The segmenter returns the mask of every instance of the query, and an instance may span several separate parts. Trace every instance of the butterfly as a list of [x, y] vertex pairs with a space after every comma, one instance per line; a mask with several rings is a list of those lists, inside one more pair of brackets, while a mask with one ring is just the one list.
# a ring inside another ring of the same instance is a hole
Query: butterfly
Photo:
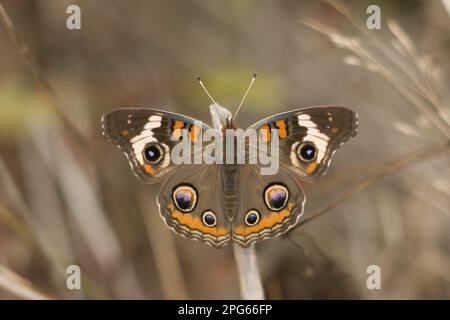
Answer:
[[[195, 144], [199, 142], [201, 131], [214, 130], [220, 135], [237, 130], [231, 112], [215, 103], [211, 96], [213, 103], [210, 107], [214, 128], [192, 118], [175, 113], [148, 108], [120, 108], [102, 115], [102, 128], [104, 137], [124, 152], [136, 177], [146, 183], [163, 182], [157, 197], [159, 212], [168, 227], [178, 234], [190, 239], [196, 239], [219, 249], [232, 241], [245, 248], [263, 239], [278, 237], [297, 225], [303, 213], [306, 198], [299, 181], [313, 182], [325, 174], [336, 149], [357, 133], [358, 121], [357, 114], [349, 108], [338, 106], [324, 106], [303, 108], [277, 114], [254, 123], [245, 132], [254, 131], [266, 141], [271, 141], [273, 132], [278, 132], [279, 146], [278, 151], [279, 169], [273, 175], [262, 175], [259, 170], [262, 164], [230, 164], [225, 162], [220, 164], [178, 164], [171, 160], [173, 150], [181, 143]], [[200, 149], [205, 150], [211, 142], [203, 141]]]

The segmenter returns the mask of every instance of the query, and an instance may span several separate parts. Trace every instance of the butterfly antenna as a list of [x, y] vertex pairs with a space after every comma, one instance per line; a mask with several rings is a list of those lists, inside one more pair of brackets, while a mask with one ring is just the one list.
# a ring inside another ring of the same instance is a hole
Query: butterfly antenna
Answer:
[[236, 111], [233, 116], [232, 121], [236, 118], [236, 116], [238, 113], [246, 98], [253, 84], [256, 79], [257, 75], [257, 73], [254, 73], [250, 83], [239, 105]]
[[203, 83], [202, 79], [198, 76], [196, 78], [199, 83], [207, 95], [211, 100], [214, 103], [212, 104], [217, 104], [213, 98], [212, 97], [208, 90], [206, 88], [204, 84]]

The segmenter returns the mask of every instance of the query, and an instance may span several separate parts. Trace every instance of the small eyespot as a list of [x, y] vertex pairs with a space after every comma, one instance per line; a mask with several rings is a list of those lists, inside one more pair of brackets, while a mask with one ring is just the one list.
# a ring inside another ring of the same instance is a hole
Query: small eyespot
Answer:
[[160, 145], [156, 143], [149, 143], [144, 149], [143, 153], [145, 161], [151, 164], [155, 164], [161, 161], [163, 157], [164, 152]]
[[217, 225], [217, 220], [216, 216], [212, 211], [208, 210], [202, 214], [202, 220], [203, 224], [209, 227], [213, 227]]
[[298, 148], [297, 149], [297, 153], [300, 158], [303, 162], [310, 162], [314, 160], [316, 158], [317, 154], [317, 149], [313, 143], [309, 142], [305, 142], [301, 144], [300, 144]]
[[264, 200], [267, 207], [272, 211], [280, 211], [286, 207], [289, 197], [289, 193], [288, 189], [284, 185], [278, 184], [271, 184], [265, 189], [264, 194]]
[[258, 223], [260, 219], [260, 215], [258, 211], [254, 209], [252, 209], [248, 211], [245, 216], [244, 221], [247, 226], [253, 226], [257, 224]]
[[176, 187], [173, 192], [173, 200], [177, 208], [181, 211], [185, 213], [193, 211], [197, 203], [197, 192], [192, 186], [188, 185], [181, 185], [177, 187]]

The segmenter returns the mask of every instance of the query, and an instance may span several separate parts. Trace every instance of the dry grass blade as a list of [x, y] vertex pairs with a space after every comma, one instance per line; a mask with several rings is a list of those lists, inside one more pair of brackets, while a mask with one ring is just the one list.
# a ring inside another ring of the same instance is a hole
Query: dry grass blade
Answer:
[[238, 271], [239, 277], [240, 282], [241, 294], [242, 299], [249, 300], [260, 300], [264, 299], [264, 293], [256, 255], [255, 246], [253, 245], [248, 248], [242, 248], [238, 245], [234, 243], [234, 254]]
[[[446, 143], [414, 154], [386, 166], [382, 171], [363, 182], [322, 209], [316, 212], [299, 224], [301, 225], [310, 222], [349, 198], [355, 193], [366, 188], [378, 180], [414, 162], [443, 151], [448, 150], [450, 133], [450, 128], [444, 116], [444, 105], [437, 91], [436, 79], [429, 75], [430, 67], [424, 68], [423, 56], [419, 56], [412, 41], [402, 29], [399, 24], [392, 20], [388, 22], [389, 31], [395, 36], [394, 51], [387, 47], [385, 43], [367, 29], [362, 21], [353, 15], [349, 7], [343, 2], [339, 0], [327, 0], [329, 4], [355, 26], [358, 31], [378, 49], [380, 53], [373, 52], [368, 45], [357, 37], [351, 37], [340, 34], [332, 28], [314, 19], [304, 19], [300, 21], [312, 29], [329, 37], [336, 47], [343, 48], [352, 52], [355, 56], [348, 57], [343, 61], [356, 66], [365, 66], [368, 70], [377, 72], [392, 84], [403, 96], [407, 98], [423, 117], [427, 118], [442, 135], [436, 136], [440, 142], [444, 135]], [[394, 65], [390, 68], [389, 63]]]
[[5, 27], [7, 32], [11, 39], [17, 47], [18, 51], [24, 58], [33, 74], [41, 83], [44, 87], [52, 93], [52, 95], [56, 95], [51, 86], [41, 71], [33, 57], [30, 51], [24, 42], [21, 36], [17, 32], [11, 19], [7, 13], [2, 3], [0, 1], [0, 18]]
[[23, 239], [28, 242], [33, 242], [33, 235], [32, 233], [22, 219], [12, 212], [5, 206], [0, 203], [0, 223], [8, 227], [21, 237]]
[[154, 204], [148, 201], [148, 195], [142, 195], [139, 200], [142, 217], [144, 221], [157, 268], [162, 289], [166, 299], [189, 299], [189, 296], [179, 257], [178, 258], [175, 242], [172, 233], [166, 229], [161, 229], [160, 219], [159, 215], [146, 214]]
[[450, 0], [441, 0], [442, 3], [444, 7], [449, 15], [450, 17]]
[[404, 158], [387, 165], [377, 174], [360, 183], [349, 191], [341, 196], [337, 198], [337, 199], [318, 211], [314, 213], [309, 217], [302, 221], [298, 226], [301, 226], [316, 219], [332, 209], [341, 203], [347, 200], [356, 193], [365, 189], [370, 186], [374, 183], [382, 178], [387, 176], [400, 170], [407, 166], [425, 159], [432, 156], [449, 150], [450, 142], [446, 143], [448, 144], [436, 146], [422, 151], [416, 152]]
[[48, 300], [52, 299], [52, 298], [34, 288], [32, 284], [27, 280], [12, 271], [4, 266], [0, 265], [0, 288], [2, 288], [6, 291], [21, 299], [34, 300]]
[[0, 1], [0, 18], [9, 36], [16, 46], [17, 50], [24, 59], [28, 67], [31, 71], [33, 75], [47, 92], [54, 101], [54, 103], [49, 105], [61, 120], [73, 138], [77, 141], [80, 146], [84, 146], [89, 145], [86, 140], [67, 118], [64, 113], [62, 108], [63, 104], [62, 100], [54, 89], [33, 57], [31, 52], [14, 26], [14, 24], [9, 16], [2, 3]]
[[[370, 71], [379, 73], [383, 77], [401, 93], [404, 97], [408, 99], [415, 108], [434, 125], [427, 130], [441, 141], [447, 141], [450, 137], [450, 129], [448, 119], [448, 104], [443, 101], [440, 93], [437, 89], [443, 81], [441, 75], [441, 68], [433, 64], [431, 58], [427, 55], [421, 55], [415, 47], [413, 42], [397, 22], [391, 20], [387, 21], [388, 28], [394, 38], [391, 44], [379, 38], [376, 33], [370, 32], [360, 18], [352, 14], [351, 10], [344, 2], [337, 0], [326, 1], [338, 12], [344, 16], [364, 37], [360, 39], [356, 36], [346, 36], [317, 20], [306, 18], [299, 21], [310, 28], [329, 37], [331, 42], [337, 47], [348, 50], [355, 55], [354, 59], [350, 60], [352, 65], [366, 68]], [[349, 62], [348, 56], [343, 62]]]
[[97, 262], [104, 272], [109, 271], [121, 263], [123, 257], [122, 248], [100, 200], [96, 195], [95, 187], [82, 167], [76, 160], [73, 152], [67, 146], [62, 139], [55, 138], [52, 145], [52, 152], [58, 155], [60, 161], [56, 162], [54, 167], [56, 180], [59, 182], [62, 194], [66, 201], [70, 213], [79, 229]]

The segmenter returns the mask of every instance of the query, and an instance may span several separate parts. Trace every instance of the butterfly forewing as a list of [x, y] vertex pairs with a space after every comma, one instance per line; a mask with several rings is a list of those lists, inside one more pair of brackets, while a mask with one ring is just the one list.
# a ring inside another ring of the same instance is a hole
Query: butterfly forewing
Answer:
[[352, 137], [356, 135], [358, 123], [357, 114], [353, 111], [345, 107], [337, 106], [322, 106], [299, 109], [275, 115], [262, 120], [250, 126], [248, 130], [257, 130], [264, 139], [271, 140], [271, 130], [276, 130], [279, 137], [279, 160], [281, 165], [287, 168], [302, 179], [306, 181], [314, 181], [319, 177], [325, 174], [329, 166], [330, 161], [334, 153], [341, 145]]
[[171, 160], [171, 151], [175, 145], [182, 141], [182, 129], [186, 130], [188, 139], [194, 143], [203, 130], [209, 129], [208, 126], [192, 118], [173, 113], [153, 109], [139, 108], [123, 108], [104, 114], [102, 118], [103, 136], [122, 150], [127, 157], [134, 173], [139, 179], [147, 183], [154, 183], [159, 181], [175, 169], [176, 165]]

